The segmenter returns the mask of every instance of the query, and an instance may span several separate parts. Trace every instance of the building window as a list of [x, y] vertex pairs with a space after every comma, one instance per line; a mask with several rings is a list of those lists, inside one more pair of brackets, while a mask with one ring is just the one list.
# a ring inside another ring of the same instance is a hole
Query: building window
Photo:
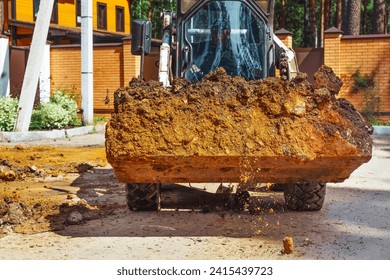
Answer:
[[120, 6], [116, 6], [116, 31], [119, 32], [124, 32], [124, 16], [125, 14], [124, 7]]
[[[58, 23], [58, 0], [55, 0], [53, 6], [51, 21], [51, 23]], [[33, 13], [34, 22], [37, 18], [37, 17], [39, 9], [40, 3], [42, 1], [38, 0], [33, 0], [33, 9], [34, 15]]]
[[81, 26], [81, 0], [76, 0], [76, 26]]
[[98, 29], [102, 29], [106, 30], [107, 28], [107, 5], [104, 3], [97, 2], [97, 23]]

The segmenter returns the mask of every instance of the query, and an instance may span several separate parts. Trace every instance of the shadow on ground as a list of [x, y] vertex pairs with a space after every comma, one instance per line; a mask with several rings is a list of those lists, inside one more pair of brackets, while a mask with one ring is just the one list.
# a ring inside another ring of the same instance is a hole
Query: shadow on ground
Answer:
[[[61, 205], [58, 214], [47, 217], [53, 229], [59, 234], [75, 236], [188, 236], [196, 233], [205, 236], [225, 236], [248, 237], [266, 230], [259, 230], [258, 226], [263, 224], [270, 228], [274, 225], [267, 220], [273, 220], [282, 213], [288, 212], [284, 204], [283, 194], [275, 192], [260, 192], [250, 198], [242, 210], [232, 209], [232, 197], [228, 194], [219, 194], [202, 191], [177, 184], [163, 185], [161, 189], [162, 209], [158, 212], [133, 212], [128, 210], [126, 203], [125, 186], [117, 181], [111, 168], [97, 168], [84, 173], [72, 183], [72, 187], [80, 188], [76, 196], [78, 202], [68, 203]], [[76, 213], [81, 214], [82, 220], [73, 223], [68, 218]]]

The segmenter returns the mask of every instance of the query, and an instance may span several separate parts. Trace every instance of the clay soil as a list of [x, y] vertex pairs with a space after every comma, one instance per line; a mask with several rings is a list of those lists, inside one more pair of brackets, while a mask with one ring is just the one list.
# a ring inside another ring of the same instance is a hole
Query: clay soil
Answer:
[[[303, 73], [291, 81], [283, 81], [277, 78], [272, 78], [256, 81], [246, 81], [240, 77], [231, 77], [221, 68], [210, 74], [200, 83], [192, 84], [180, 79], [174, 81], [171, 88], [165, 88], [155, 81], [149, 82], [133, 79], [128, 87], [118, 90], [115, 95], [115, 111], [107, 127], [106, 136], [106, 148], [108, 161], [113, 167], [118, 178], [124, 182], [146, 182], [151, 179], [163, 182], [187, 181], [191, 182], [250, 181], [248, 169], [256, 170], [251, 176], [267, 182], [300, 181], [309, 179], [327, 182], [343, 181], [352, 171], [371, 158], [372, 143], [370, 136], [371, 125], [367, 123], [347, 100], [335, 98], [343, 84], [330, 68], [324, 66], [314, 76], [315, 80], [313, 84], [309, 83]], [[316, 159], [326, 159], [319, 163]], [[315, 174], [314, 169], [323, 174]], [[243, 170], [236, 170], [238, 165]], [[333, 167], [340, 166], [339, 170]]]
[[[91, 173], [94, 168], [102, 168], [107, 165], [104, 147], [90, 147], [86, 148], [16, 145], [14, 146], [0, 146], [0, 237], [10, 231], [21, 233], [34, 233], [61, 228], [66, 224], [69, 214], [75, 211], [90, 212], [95, 208], [84, 200], [77, 198], [78, 184], [74, 182], [80, 175]], [[50, 221], [50, 216], [57, 217], [55, 221]]]

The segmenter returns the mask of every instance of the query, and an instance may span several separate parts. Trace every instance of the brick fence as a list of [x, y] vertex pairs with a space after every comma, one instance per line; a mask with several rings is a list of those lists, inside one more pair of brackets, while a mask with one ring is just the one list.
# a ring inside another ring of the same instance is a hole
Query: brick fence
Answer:
[[[390, 57], [389, 53], [390, 47], [390, 35], [371, 35], [349, 36], [343, 36], [339, 30], [332, 28], [325, 32], [324, 53], [324, 63], [332, 68], [339, 77], [343, 80], [344, 84], [341, 91], [340, 96], [345, 98], [352, 102], [359, 111], [365, 111], [369, 108], [375, 106], [368, 111], [377, 111], [373, 113], [379, 113], [381, 120], [386, 121], [390, 120]], [[361, 82], [373, 82], [368, 88], [361, 87], [356, 89], [358, 85], [355, 76], [360, 72]]]
[[[138, 76], [139, 68], [139, 58], [130, 54], [130, 39], [125, 39], [123, 43], [107, 44], [94, 44], [93, 66], [94, 64], [94, 105], [95, 113], [107, 113], [113, 109], [112, 100], [113, 92], [117, 89], [126, 85], [132, 77]], [[75, 95], [80, 103], [82, 97], [78, 97], [81, 92], [81, 49], [80, 45], [57, 45], [51, 47], [50, 57], [51, 65], [51, 85], [52, 91], [59, 90], [64, 90]], [[108, 105], [105, 101], [107, 94], [111, 101]]]
[[[390, 57], [389, 53], [390, 47], [390, 35], [373, 35], [343, 36], [341, 31], [335, 28], [331, 28], [325, 31], [324, 41], [323, 58], [324, 64], [332, 68], [337, 75], [343, 80], [343, 86], [338, 96], [348, 99], [359, 111], [369, 113], [374, 113], [376, 118], [379, 118], [382, 122], [386, 122], [390, 120]], [[292, 34], [287, 31], [276, 35], [289, 47], [291, 47], [292, 41]], [[354, 77], [360, 72], [361, 82], [373, 82], [366, 88], [362, 87], [356, 88], [357, 83]]]

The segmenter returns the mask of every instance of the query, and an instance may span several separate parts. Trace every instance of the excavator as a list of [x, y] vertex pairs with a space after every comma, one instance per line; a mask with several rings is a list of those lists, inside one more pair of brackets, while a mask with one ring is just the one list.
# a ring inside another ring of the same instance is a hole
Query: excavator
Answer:
[[[294, 50], [285, 46], [275, 35], [273, 30], [274, 8], [274, 0], [178, 0], [177, 11], [162, 11], [163, 33], [159, 62], [159, 82], [166, 88], [171, 88], [173, 79], [180, 78], [194, 84], [199, 83], [210, 73], [220, 68], [224, 69], [228, 75], [241, 77], [249, 82], [277, 76], [282, 80], [289, 81], [297, 77], [299, 70]], [[191, 183], [192, 188], [196, 183], [212, 183], [223, 187], [240, 181], [240, 174], [234, 173], [236, 161], [228, 157], [220, 157], [210, 158], [214, 163], [208, 166], [196, 157], [181, 159], [177, 157], [133, 157], [129, 160], [117, 161], [110, 151], [115, 140], [112, 133], [106, 133], [106, 147], [108, 160], [111, 164], [118, 179], [126, 184], [126, 196], [129, 209], [135, 211], [159, 210], [161, 206], [160, 189], [163, 183], [177, 183], [181, 179]], [[334, 164], [343, 163], [337, 172], [328, 159], [320, 159], [305, 165], [306, 161], [292, 163], [283, 159], [272, 159], [272, 167], [260, 165], [261, 160], [255, 161], [260, 171], [259, 177], [273, 183], [274, 187], [283, 190], [286, 203], [289, 208], [296, 211], [319, 211], [323, 206], [327, 181], [342, 181], [359, 165], [369, 160], [372, 155], [368, 154], [355, 158], [339, 158]], [[150, 52], [151, 40], [151, 21], [132, 21], [132, 54], [141, 56], [141, 74], [142, 76], [144, 56]], [[248, 192], [237, 187], [234, 202], [240, 202], [242, 197], [247, 198]], [[169, 169], [155, 166], [181, 166]], [[180, 168], [181, 174], [172, 175]], [[109, 123], [108, 130], [113, 130]], [[275, 69], [279, 69], [278, 75]]]

